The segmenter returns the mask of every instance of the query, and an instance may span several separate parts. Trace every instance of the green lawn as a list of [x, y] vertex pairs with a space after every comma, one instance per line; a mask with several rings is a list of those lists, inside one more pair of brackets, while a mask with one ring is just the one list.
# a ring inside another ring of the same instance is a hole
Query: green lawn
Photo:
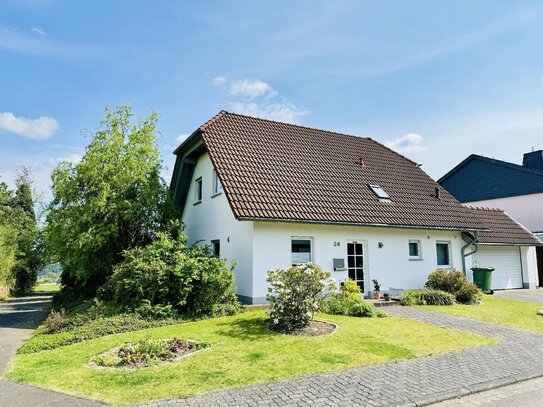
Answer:
[[61, 289], [59, 284], [51, 283], [44, 283], [42, 284], [37, 284], [34, 288], [34, 292], [39, 293], [50, 293], [57, 292]]
[[[256, 309], [234, 316], [192, 322], [104, 337], [38, 353], [17, 355], [8, 376], [12, 380], [22, 381], [115, 404], [142, 402], [157, 399], [188, 396], [213, 390], [265, 382], [283, 378], [323, 372], [370, 364], [438, 354], [463, 348], [496, 343], [493, 339], [425, 324], [417, 321], [394, 317], [369, 319], [338, 316], [320, 315], [320, 318], [332, 321], [339, 325], [339, 329], [332, 335], [308, 338], [271, 333], [265, 327], [267, 317], [263, 311]], [[194, 355], [169, 364], [136, 370], [124, 371], [107, 369], [97, 370], [86, 366], [90, 358], [126, 341], [147, 336], [158, 338], [179, 337], [185, 339], [195, 339], [211, 343], [212, 347]]]
[[428, 306], [422, 306], [421, 308], [453, 315], [466, 317], [507, 326], [525, 329], [543, 333], [543, 316], [538, 315], [537, 311], [543, 308], [542, 304], [511, 300], [485, 295], [483, 303], [479, 305]]

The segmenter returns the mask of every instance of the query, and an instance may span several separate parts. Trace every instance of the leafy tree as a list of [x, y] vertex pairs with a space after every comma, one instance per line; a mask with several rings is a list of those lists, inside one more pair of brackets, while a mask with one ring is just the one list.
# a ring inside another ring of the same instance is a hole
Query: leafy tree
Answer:
[[18, 172], [15, 182], [16, 186], [15, 194], [10, 203], [12, 221], [18, 232], [16, 236], [17, 251], [14, 266], [12, 272], [14, 284], [13, 290], [15, 294], [22, 295], [31, 292], [37, 280], [37, 272], [42, 264], [42, 254], [36, 217], [34, 210], [34, 202], [32, 194], [32, 179], [30, 170], [26, 167], [22, 167]]
[[11, 222], [11, 208], [9, 205], [12, 198], [12, 193], [4, 182], [0, 182], [0, 297], [8, 296], [12, 282], [12, 270], [15, 263], [16, 248], [17, 248], [14, 237], [16, 236], [16, 231]]
[[61, 265], [63, 270], [61, 280], [64, 293], [71, 291], [75, 296], [86, 297], [93, 296], [99, 286], [103, 285], [111, 274], [114, 266], [122, 260], [124, 251], [151, 243], [157, 231], [165, 228], [169, 219], [175, 217], [176, 211], [171, 203], [169, 189], [160, 176], [161, 163], [157, 147], [156, 128], [158, 114], [154, 113], [133, 125], [131, 121], [133, 114], [130, 106], [123, 105], [113, 109], [108, 109], [99, 129], [93, 136], [80, 163], [74, 164], [63, 162], [53, 171], [53, 199], [47, 216], [45, 237], [48, 248]]

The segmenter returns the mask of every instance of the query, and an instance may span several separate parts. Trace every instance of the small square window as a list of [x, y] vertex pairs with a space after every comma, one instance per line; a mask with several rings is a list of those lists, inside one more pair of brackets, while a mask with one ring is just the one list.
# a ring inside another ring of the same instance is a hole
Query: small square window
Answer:
[[217, 172], [214, 169], [213, 174], [213, 195], [216, 195], [222, 193], [223, 190], [222, 185], [218, 176]]
[[291, 245], [292, 265], [296, 265], [308, 263], [312, 261], [311, 254], [312, 249], [311, 246], [311, 238], [303, 238], [293, 237], [291, 241]]
[[420, 260], [421, 258], [421, 245], [419, 240], [409, 240], [408, 246], [409, 250], [409, 259], [412, 260]]
[[370, 188], [376, 196], [380, 199], [385, 199], [389, 200], [391, 198], [390, 197], [386, 191], [379, 185], [375, 185], [369, 185]]
[[201, 177], [195, 180], [195, 203], [200, 203], [202, 200], [202, 179]]
[[449, 267], [451, 266], [450, 251], [450, 243], [448, 242], [437, 242], [436, 245], [437, 265], [440, 266], [444, 266]]
[[220, 257], [220, 240], [216, 239], [218, 240], [213, 240], [211, 241], [212, 249], [212, 253], [214, 257]]

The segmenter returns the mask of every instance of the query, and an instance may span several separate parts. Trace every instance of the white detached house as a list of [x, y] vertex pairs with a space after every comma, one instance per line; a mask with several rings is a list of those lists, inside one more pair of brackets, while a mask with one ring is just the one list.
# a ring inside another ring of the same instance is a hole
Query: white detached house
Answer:
[[[338, 282], [350, 278], [356, 281], [365, 294], [373, 290], [371, 279], [379, 279], [383, 290], [421, 288], [430, 272], [438, 268], [455, 268], [466, 271], [469, 277], [474, 250], [484, 235], [489, 245], [495, 236], [510, 236], [495, 247], [518, 247], [519, 259], [524, 268], [521, 278], [524, 285], [536, 285], [533, 245], [540, 243], [532, 234], [502, 212], [485, 212], [483, 217], [474, 215], [474, 210], [463, 206], [419, 168], [416, 163], [373, 140], [245, 116], [223, 111], [195, 131], [175, 152], [177, 158], [171, 184], [175, 202], [182, 207], [182, 218], [190, 243], [200, 242], [211, 246], [215, 255], [238, 262], [235, 272], [238, 297], [248, 303], [264, 303], [267, 291], [266, 270], [312, 261], [331, 271]], [[495, 213], [502, 221], [493, 223], [494, 230], [484, 224]], [[503, 222], [502, 215], [512, 222]]]

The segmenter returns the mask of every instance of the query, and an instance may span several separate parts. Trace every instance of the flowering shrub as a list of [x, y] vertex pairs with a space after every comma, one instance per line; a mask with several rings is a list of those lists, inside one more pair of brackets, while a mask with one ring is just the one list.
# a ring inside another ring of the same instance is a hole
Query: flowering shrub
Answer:
[[311, 263], [295, 266], [284, 269], [268, 270], [267, 281], [269, 285], [267, 299], [272, 305], [269, 313], [271, 321], [271, 327], [279, 331], [288, 332], [308, 325], [319, 307], [319, 299], [324, 291], [331, 286], [331, 274], [321, 269], [318, 265]]

